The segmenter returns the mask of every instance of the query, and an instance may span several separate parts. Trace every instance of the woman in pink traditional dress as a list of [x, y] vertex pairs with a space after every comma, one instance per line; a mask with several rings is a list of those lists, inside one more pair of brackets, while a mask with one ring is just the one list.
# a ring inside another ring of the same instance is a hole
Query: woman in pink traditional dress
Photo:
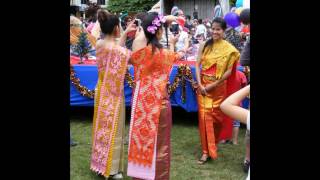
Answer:
[[119, 18], [101, 9], [98, 13], [98, 19], [102, 33], [104, 34], [104, 38], [98, 41], [96, 47], [97, 59], [97, 63], [99, 75], [98, 81], [95, 93], [95, 100], [93, 126], [93, 140], [91, 162], [91, 169], [96, 172], [106, 177], [113, 176], [113, 178], [121, 178], [124, 167], [123, 156], [124, 158], [124, 146], [123, 142], [124, 138], [125, 113], [124, 96], [124, 79], [128, 61], [131, 54], [129, 50], [123, 48], [127, 32], [135, 30], [135, 25], [131, 24], [121, 37], [118, 43], [116, 39], [120, 37]]
[[129, 176], [141, 179], [156, 180], [168, 180], [170, 176], [169, 174], [170, 168], [170, 135], [172, 123], [171, 105], [167, 91], [167, 84], [173, 63], [182, 57], [183, 53], [174, 53], [174, 46], [178, 38], [170, 37], [170, 50], [164, 49], [158, 41], [162, 38], [163, 30], [163, 23], [171, 21], [176, 18], [171, 16], [165, 18], [154, 12], [147, 15], [143, 20], [142, 25], [137, 32], [136, 37], [133, 43], [133, 53], [130, 61], [134, 67], [134, 76], [136, 85], [134, 89], [133, 101], [132, 105], [129, 137], [128, 164], [128, 168], [127, 172]]

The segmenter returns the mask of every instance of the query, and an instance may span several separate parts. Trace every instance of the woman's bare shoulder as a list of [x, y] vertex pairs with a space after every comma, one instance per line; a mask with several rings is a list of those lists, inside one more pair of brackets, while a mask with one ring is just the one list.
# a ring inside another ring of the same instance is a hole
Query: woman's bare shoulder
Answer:
[[101, 40], [101, 39], [97, 41], [96, 44], [96, 48], [100, 48], [104, 46], [105, 46], [105, 44], [104, 40]]

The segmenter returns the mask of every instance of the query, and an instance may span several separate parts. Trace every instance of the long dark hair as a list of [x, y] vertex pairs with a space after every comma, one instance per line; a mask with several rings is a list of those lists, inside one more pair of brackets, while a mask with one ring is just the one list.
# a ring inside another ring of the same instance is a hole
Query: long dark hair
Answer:
[[158, 13], [154, 12], [150, 13], [148, 13], [144, 18], [141, 25], [143, 29], [147, 39], [147, 45], [151, 44], [152, 46], [152, 52], [153, 54], [156, 48], [160, 49], [164, 47], [160, 44], [160, 43], [156, 36], [157, 32], [163, 27], [162, 25], [156, 30], [155, 34], [153, 34], [147, 31], [148, 26], [152, 25], [152, 21], [158, 16]]
[[[215, 23], [216, 23], [220, 24], [221, 28], [225, 31], [227, 27], [227, 25], [224, 19], [220, 17], [216, 17], [212, 22], [212, 26], [214, 22]], [[212, 47], [214, 42], [213, 38], [212, 37], [208, 40], [207, 40], [205, 44], [202, 52], [205, 52], [203, 51], [207, 48], [205, 47]]]
[[111, 14], [106, 11], [101, 9], [101, 10], [98, 11], [98, 21], [100, 24], [101, 32], [108, 35], [112, 34], [113, 31], [115, 27], [119, 25], [119, 18], [115, 15]]

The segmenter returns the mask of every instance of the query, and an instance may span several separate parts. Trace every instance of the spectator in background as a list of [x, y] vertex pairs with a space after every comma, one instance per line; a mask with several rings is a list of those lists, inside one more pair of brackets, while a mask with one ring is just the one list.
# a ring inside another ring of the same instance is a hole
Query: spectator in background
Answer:
[[70, 133], [70, 146], [76, 146], [77, 144], [77, 143], [73, 141], [71, 135], [71, 131]]
[[189, 48], [188, 48], [186, 56], [187, 56], [187, 59], [196, 60], [196, 57], [198, 53], [199, 43], [195, 37], [194, 35], [195, 33], [195, 29], [196, 28], [192, 27], [189, 32], [188, 36], [189, 42]]
[[225, 34], [225, 39], [229, 42], [236, 48], [237, 48], [237, 49], [240, 53], [242, 49], [241, 39], [241, 36], [239, 32], [236, 31], [233, 27], [229, 26], [226, 31]]
[[[238, 145], [238, 136], [239, 132], [240, 122], [239, 120], [234, 120], [233, 123], [233, 131], [232, 136], [233, 134], [232, 140], [232, 144], [234, 145]], [[247, 84], [247, 80], [245, 75], [241, 70], [237, 70], [236, 81], [239, 85], [240, 86], [239, 90], [240, 89], [246, 86]]]
[[[136, 31], [130, 31], [132, 32], [128, 32], [126, 42], [125, 44], [127, 49], [133, 50], [132, 49], [132, 44], [135, 37], [135, 35]], [[141, 19], [139, 20], [143, 21], [144, 17], [148, 14], [144, 12], [141, 13], [139, 13], [135, 15], [135, 18], [130, 17], [126, 22], [126, 27], [133, 21], [135, 21], [135, 19]]]
[[87, 40], [91, 46], [91, 48], [88, 55], [95, 56], [95, 51], [96, 39], [88, 33], [83, 24], [79, 19], [73, 16], [70, 16], [70, 54], [72, 55], [79, 56], [79, 55], [76, 49], [77, 49], [77, 45], [79, 41], [79, 37], [81, 34], [82, 33], [86, 33], [87, 37]]
[[186, 20], [185, 27], [188, 28], [189, 32], [193, 26], [192, 24], [191, 17], [190, 15], [186, 15]]
[[177, 17], [181, 17], [185, 19], [185, 17], [184, 13], [180, 8], [177, 12], [177, 16], [176, 14]]
[[181, 52], [186, 53], [188, 49], [189, 45], [189, 42], [188, 33], [184, 31], [183, 32], [183, 28], [180, 24], [179, 27], [178, 34], [175, 36], [178, 36], [178, 40], [176, 44], [175, 45], [175, 52], [183, 51]]
[[97, 20], [97, 12], [100, 8], [100, 6], [96, 4], [90, 4], [88, 8], [85, 13], [88, 20], [87, 30], [91, 35], [92, 31], [92, 30]]
[[[225, 33], [225, 40], [226, 40], [234, 46], [240, 53], [241, 51], [243, 46], [242, 45], [242, 39], [241, 35], [239, 31], [239, 29], [235, 29], [241, 27], [240, 24], [240, 22], [238, 21], [239, 17], [236, 13], [230, 13], [225, 16], [225, 19], [227, 23], [227, 29]], [[233, 18], [228, 18], [227, 16], [230, 15], [234, 15]], [[237, 21], [238, 23], [234, 23], [236, 22], [235, 20], [234, 22], [235, 18], [238, 18], [236, 19]]]
[[[250, 66], [250, 34], [248, 34], [248, 37], [246, 42], [242, 53], [241, 54], [240, 58], [240, 62], [242, 66]], [[248, 26], [250, 30], [250, 9], [246, 9], [242, 11], [240, 15], [240, 20], [243, 24], [248, 25]]]
[[212, 32], [211, 23], [209, 22], [206, 23], [207, 32], [207, 36], [205, 37], [211, 37], [212, 36]]
[[[250, 41], [250, 35], [249, 35], [246, 42], [244, 47], [241, 53], [240, 59], [240, 63], [241, 65], [246, 67], [247, 69], [247, 73], [248, 81], [250, 82]], [[250, 131], [247, 130], [246, 135], [245, 142], [246, 140], [246, 154], [245, 159], [243, 165], [243, 170], [246, 172], [248, 172], [250, 165]], [[245, 9], [241, 12], [240, 16], [240, 20], [244, 25], [248, 25], [249, 29], [250, 27], [250, 9]]]
[[195, 36], [200, 35], [198, 34], [203, 34], [205, 39], [207, 38], [207, 30], [206, 26], [202, 23], [202, 19], [200, 19], [198, 20], [199, 24], [198, 26], [197, 24]]
[[[133, 32], [129, 32], [128, 31], [126, 40], [125, 44], [126, 48], [131, 50], [132, 48], [132, 44], [134, 39], [135, 33], [135, 31], [131, 31]], [[128, 26], [133, 20], [134, 19], [130, 16], [127, 16], [125, 19], [125, 24], [124, 28], [125, 30], [127, 26], [128, 28]]]
[[85, 28], [86, 26], [86, 25], [82, 16], [78, 18], [80, 19], [80, 20], [84, 26]]
[[197, 19], [193, 19], [193, 24], [192, 22], [193, 27], [197, 28], [198, 24], [199, 24]]
[[196, 37], [197, 42], [200, 44], [202, 44], [205, 40], [204, 34], [198, 34]]
[[128, 25], [132, 22], [133, 18], [130, 16], [126, 16], [124, 20], [125, 24], [126, 25], [122, 28], [125, 29], [126, 29]]
[[193, 13], [193, 19], [198, 19], [198, 12], [196, 11], [194, 12]]
[[188, 49], [189, 45], [188, 33], [183, 30], [185, 23], [185, 17], [183, 11], [179, 9], [177, 12], [177, 17], [176, 22], [172, 23], [172, 26], [176, 26], [177, 27], [176, 32], [173, 32], [176, 37], [177, 35], [178, 40], [175, 46], [175, 52], [183, 51], [181, 52], [186, 53]]
[[96, 16], [95, 16], [90, 20], [92, 21], [87, 23], [89, 23], [87, 27], [87, 31], [91, 34], [91, 31], [95, 24], [97, 19], [96, 20]]
[[198, 54], [198, 51], [201, 43], [202, 44], [204, 41], [204, 35], [200, 35], [194, 36], [195, 32], [195, 28], [193, 27], [190, 32], [189, 37], [189, 47], [187, 51], [187, 58], [188, 60], [192, 60], [196, 61], [196, 58]]
[[[74, 16], [70, 16], [70, 44], [72, 45], [74, 45], [78, 42], [79, 36], [82, 32], [88, 33], [87, 32], [82, 22], [78, 18]], [[95, 46], [96, 41], [91, 35], [87, 34], [88, 39], [93, 47]]]
[[196, 44], [197, 42], [195, 36], [195, 31], [196, 31], [195, 27], [191, 27], [191, 28], [189, 32], [189, 36], [190, 44]]

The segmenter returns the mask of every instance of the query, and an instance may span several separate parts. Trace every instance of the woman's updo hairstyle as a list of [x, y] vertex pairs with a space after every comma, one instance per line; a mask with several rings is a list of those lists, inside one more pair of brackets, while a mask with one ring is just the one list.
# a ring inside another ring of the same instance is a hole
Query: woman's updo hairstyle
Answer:
[[104, 10], [100, 9], [98, 12], [98, 21], [100, 25], [101, 31], [102, 33], [110, 35], [113, 31], [115, 27], [119, 25], [119, 18], [117, 16], [110, 13]]

